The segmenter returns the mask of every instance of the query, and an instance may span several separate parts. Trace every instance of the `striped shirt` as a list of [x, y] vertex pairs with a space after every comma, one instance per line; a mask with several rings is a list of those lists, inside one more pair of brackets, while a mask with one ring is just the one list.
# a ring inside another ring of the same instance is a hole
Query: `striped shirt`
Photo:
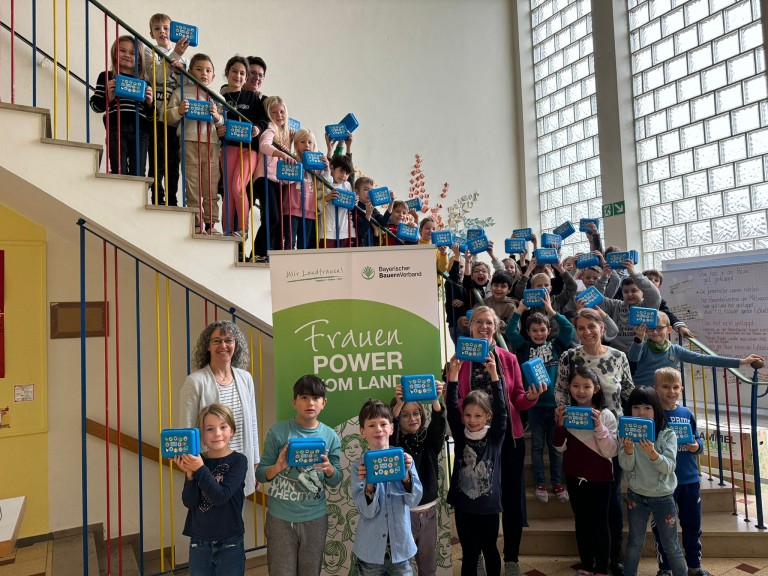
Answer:
[[242, 403], [233, 380], [230, 384], [223, 386], [217, 382], [220, 401], [232, 411], [236, 426], [236, 430], [230, 441], [229, 446], [233, 451], [243, 453], [244, 442], [243, 433], [244, 419]]

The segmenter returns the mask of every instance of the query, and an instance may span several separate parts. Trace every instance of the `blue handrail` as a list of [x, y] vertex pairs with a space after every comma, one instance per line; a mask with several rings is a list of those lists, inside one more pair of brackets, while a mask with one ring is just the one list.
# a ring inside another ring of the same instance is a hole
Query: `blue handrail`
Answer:
[[[734, 376], [736, 386], [745, 385], [750, 385], [750, 432], [751, 438], [753, 475], [757, 521], [756, 528], [765, 529], [762, 501], [760, 468], [757, 433], [758, 433], [757, 408], [758, 399], [768, 394], [768, 382], [758, 380], [758, 370], [755, 369], [751, 380], [738, 370], [733, 368], [726, 368], [727, 372]], [[720, 416], [720, 404], [718, 384], [717, 368], [712, 367], [712, 385], [715, 419], [715, 431], [717, 447], [719, 486], [725, 486], [724, 475], [723, 450], [722, 442], [723, 438]], [[688, 341], [706, 355], [715, 356], [714, 352], [696, 338], [686, 337]], [[684, 384], [685, 373], [684, 363], [680, 362], [680, 369]], [[766, 386], [766, 390], [758, 395], [758, 386]], [[679, 343], [683, 344], [683, 337], [679, 335]], [[747, 490], [746, 481], [743, 489], [746, 496]], [[687, 404], [685, 394], [683, 394], [683, 403]], [[731, 408], [729, 406], [725, 406], [726, 411]], [[746, 462], [742, 462], [742, 466], [746, 466]], [[734, 508], [734, 514], [738, 513]]]

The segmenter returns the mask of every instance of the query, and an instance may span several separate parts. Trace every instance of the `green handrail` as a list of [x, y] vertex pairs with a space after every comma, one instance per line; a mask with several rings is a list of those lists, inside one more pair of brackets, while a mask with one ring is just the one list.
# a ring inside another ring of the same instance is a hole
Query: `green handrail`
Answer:
[[[114, 13], [104, 6], [97, 0], [88, 0], [90, 3], [109, 16], [143, 44], [153, 50], [153, 55], [159, 55], [170, 64], [174, 64], [174, 60], [169, 56], [165, 54], [157, 52], [151, 41], [147, 39]], [[230, 105], [218, 94], [203, 84], [188, 72], [184, 69], [176, 69], [179, 73], [202, 89], [206, 93], [223, 106], [229, 112], [238, 116], [245, 121], [250, 121], [235, 108]]]
[[[736, 368], [727, 368], [726, 370], [741, 382], [746, 384], [755, 385], [764, 385], [768, 384], [768, 381], [760, 381], [755, 378], [754, 380], [748, 378]], [[697, 339], [690, 337], [683, 337], [701, 350], [704, 354], [712, 356], [717, 356], [717, 354]], [[754, 369], [756, 373], [758, 369]]]

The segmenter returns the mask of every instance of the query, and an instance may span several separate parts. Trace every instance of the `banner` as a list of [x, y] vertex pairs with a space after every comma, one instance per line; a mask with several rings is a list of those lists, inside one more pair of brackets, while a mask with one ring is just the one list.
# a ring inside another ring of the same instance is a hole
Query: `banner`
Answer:
[[[377, 398], [388, 404], [402, 375], [431, 373], [440, 378], [441, 366], [438, 294], [435, 248], [431, 246], [400, 247], [270, 252], [277, 420], [295, 417], [292, 405], [292, 386], [301, 376], [312, 373], [321, 377], [328, 385], [327, 404], [319, 419], [335, 429], [343, 444], [340, 458], [343, 477], [341, 485], [327, 490], [329, 531], [325, 547], [323, 574], [352, 575], [352, 549], [359, 515], [350, 497], [351, 464], [368, 448], [360, 432], [358, 414], [366, 398]], [[441, 455], [439, 469], [440, 500], [437, 505], [438, 545], [435, 551], [439, 575], [452, 575], [449, 508], [445, 502], [447, 491], [446, 461]]]
[[435, 247], [412, 246], [364, 249], [310, 250], [274, 252], [270, 254], [273, 314], [274, 353], [278, 420], [293, 417], [291, 387], [300, 376], [312, 373], [324, 379], [328, 386], [328, 401], [323, 413], [323, 421], [330, 426], [335, 426], [357, 414], [364, 401], [371, 396], [389, 402], [401, 375], [432, 373], [439, 377], [441, 365]]

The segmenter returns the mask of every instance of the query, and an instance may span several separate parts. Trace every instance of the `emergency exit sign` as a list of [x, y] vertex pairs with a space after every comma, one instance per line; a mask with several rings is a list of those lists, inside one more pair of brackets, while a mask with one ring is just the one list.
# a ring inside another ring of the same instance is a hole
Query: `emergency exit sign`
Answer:
[[612, 203], [604, 204], [602, 208], [602, 214], [603, 218], [615, 216], [624, 215], [625, 213], [625, 201], [619, 201]]

